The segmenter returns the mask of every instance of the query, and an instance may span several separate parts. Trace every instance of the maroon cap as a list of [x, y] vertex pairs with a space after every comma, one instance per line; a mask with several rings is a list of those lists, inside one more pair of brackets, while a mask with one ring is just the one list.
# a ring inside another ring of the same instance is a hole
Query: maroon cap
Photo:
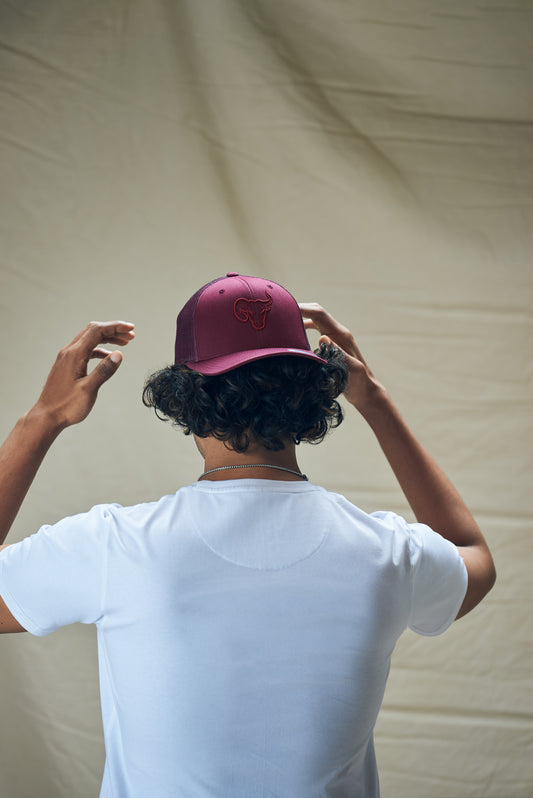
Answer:
[[209, 376], [224, 373], [248, 362], [277, 355], [291, 355], [309, 358], [322, 363], [327, 362], [313, 353], [309, 345], [298, 304], [289, 292], [277, 283], [264, 279], [230, 272], [224, 277], [218, 278], [199, 289], [188, 301], [178, 315], [175, 348], [175, 364], [184, 364], [193, 370]]

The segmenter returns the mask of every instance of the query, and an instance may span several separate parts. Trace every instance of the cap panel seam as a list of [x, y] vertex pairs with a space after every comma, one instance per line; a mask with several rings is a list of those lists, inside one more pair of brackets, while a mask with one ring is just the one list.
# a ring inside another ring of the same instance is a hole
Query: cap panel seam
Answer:
[[248, 282], [246, 277], [239, 274], [239, 278], [246, 287], [251, 297], [252, 296], [254, 295], [253, 289], [252, 288]]
[[197, 321], [197, 310], [199, 302], [211, 286], [216, 283], [227, 278], [222, 276], [211, 281], [198, 291], [198, 294], [195, 301], [192, 316], [192, 323], [194, 338], [194, 359], [187, 361], [190, 362], [198, 362], [198, 347], [197, 342], [198, 338]]

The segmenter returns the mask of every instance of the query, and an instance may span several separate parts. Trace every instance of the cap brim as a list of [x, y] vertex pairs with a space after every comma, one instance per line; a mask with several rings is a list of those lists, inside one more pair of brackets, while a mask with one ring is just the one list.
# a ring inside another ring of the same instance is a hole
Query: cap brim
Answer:
[[313, 351], [309, 350], [292, 348], [270, 348], [266, 349], [251, 350], [224, 355], [197, 362], [187, 362], [185, 365], [192, 370], [207, 375], [215, 375], [224, 373], [232, 370], [246, 363], [266, 358], [283, 355], [296, 356], [303, 357], [317, 361], [322, 364], [328, 363], [326, 360], [316, 355]]

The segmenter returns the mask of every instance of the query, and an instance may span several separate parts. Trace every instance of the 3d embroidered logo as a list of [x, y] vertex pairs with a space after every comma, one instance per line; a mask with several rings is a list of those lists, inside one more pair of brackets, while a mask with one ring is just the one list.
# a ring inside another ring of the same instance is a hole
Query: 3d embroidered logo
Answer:
[[249, 321], [255, 330], [261, 330], [265, 328], [268, 313], [271, 310], [273, 301], [271, 296], [265, 291], [267, 298], [266, 300], [241, 298], [236, 299], [234, 303], [234, 314], [238, 320], [245, 322]]

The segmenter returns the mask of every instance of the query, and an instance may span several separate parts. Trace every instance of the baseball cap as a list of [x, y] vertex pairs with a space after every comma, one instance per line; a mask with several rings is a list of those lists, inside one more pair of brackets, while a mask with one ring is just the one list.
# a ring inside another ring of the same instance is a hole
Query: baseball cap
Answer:
[[175, 364], [186, 364], [191, 369], [206, 375], [221, 374], [249, 362], [273, 356], [284, 355], [305, 357], [323, 363], [327, 362], [312, 351], [307, 338], [298, 304], [292, 295], [280, 285], [270, 280], [228, 272], [225, 276], [217, 278], [200, 288], [187, 302], [177, 317], [175, 351]]

